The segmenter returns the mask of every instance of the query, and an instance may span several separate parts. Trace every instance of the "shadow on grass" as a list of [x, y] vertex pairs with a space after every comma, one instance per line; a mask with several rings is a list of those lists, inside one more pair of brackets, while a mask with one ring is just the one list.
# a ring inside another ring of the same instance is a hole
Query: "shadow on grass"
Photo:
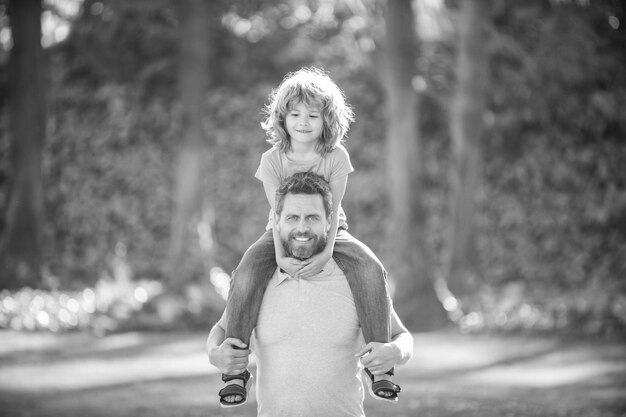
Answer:
[[[620, 342], [605, 343], [587, 340], [565, 341], [549, 337], [470, 336], [444, 332], [415, 335], [415, 356], [407, 365], [397, 368], [396, 381], [402, 386], [401, 401], [396, 406], [374, 401], [366, 395], [365, 408], [368, 416], [446, 416], [481, 417], [522, 416], [623, 417], [626, 412], [626, 350]], [[168, 417], [175, 416], [256, 416], [256, 400], [253, 388], [249, 403], [241, 407], [222, 410], [217, 403], [217, 392], [222, 386], [218, 373], [208, 363], [204, 349], [205, 333], [127, 333], [99, 339], [80, 334], [55, 335], [0, 333], [4, 345], [0, 349], [0, 414], [15, 417], [134, 416]]]

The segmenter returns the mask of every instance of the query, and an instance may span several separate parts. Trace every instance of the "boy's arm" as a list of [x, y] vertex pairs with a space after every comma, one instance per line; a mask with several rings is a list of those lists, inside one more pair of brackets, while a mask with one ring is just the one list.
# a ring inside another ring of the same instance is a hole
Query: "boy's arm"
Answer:
[[307, 279], [320, 272], [332, 256], [339, 222], [338, 215], [340, 205], [346, 190], [348, 176], [346, 175], [330, 183], [333, 204], [330, 228], [328, 232], [326, 245], [323, 251], [319, 254], [315, 255], [308, 260], [308, 265], [304, 266], [297, 274], [299, 278]]
[[212, 328], [207, 338], [206, 344], [206, 348], [210, 363], [217, 368], [223, 373], [228, 374], [237, 374], [243, 372], [248, 366], [250, 350], [241, 340], [234, 338], [225, 338], [224, 324], [226, 319], [226, 309], [220, 320]]

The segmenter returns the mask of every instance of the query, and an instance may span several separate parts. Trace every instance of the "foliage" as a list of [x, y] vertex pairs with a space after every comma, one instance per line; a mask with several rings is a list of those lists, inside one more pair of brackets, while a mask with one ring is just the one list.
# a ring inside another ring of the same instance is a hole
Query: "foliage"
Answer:
[[[619, 279], [626, 273], [626, 241], [623, 227], [626, 210], [626, 175], [620, 166], [626, 155], [623, 139], [626, 122], [617, 112], [624, 100], [625, 78], [620, 66], [626, 57], [623, 49], [617, 46], [625, 40], [624, 31], [614, 29], [610, 24], [609, 17], [624, 19], [624, 9], [613, 2], [598, 2], [588, 7], [563, 5], [546, 10], [539, 1], [533, 5], [503, 10], [495, 19], [499, 36], [496, 41], [492, 74], [495, 93], [492, 97], [493, 125], [486, 140], [485, 191], [481, 199], [483, 232], [481, 246], [485, 263], [485, 284], [502, 286], [505, 294], [511, 286], [521, 288], [524, 301], [540, 311], [591, 318], [597, 331], [610, 316], [624, 326], [624, 281]], [[570, 326], [584, 325], [586, 320], [566, 320]]]
[[[569, 329], [581, 326], [588, 332], [623, 331], [626, 321], [624, 276], [626, 272], [626, 173], [619, 164], [626, 158], [624, 105], [626, 89], [623, 5], [607, 0], [584, 3], [533, 1], [499, 2], [492, 15], [491, 84], [484, 149], [484, 181], [478, 199], [480, 209], [478, 237], [484, 272], [474, 311], [460, 321], [464, 328]], [[177, 25], [174, 1], [85, 1], [83, 13], [75, 18], [69, 39], [47, 50], [50, 64], [50, 117], [44, 157], [46, 200], [45, 256], [49, 271], [46, 286], [52, 291], [83, 291], [112, 276], [122, 246], [135, 282], [163, 280], [162, 260], [167, 248], [172, 207], [171, 190], [174, 157], [182, 127], [176, 93]], [[350, 177], [344, 203], [352, 232], [370, 245], [384, 262], [388, 255], [382, 239], [386, 229], [384, 162], [384, 99], [374, 53], [376, 23], [340, 2], [261, 1], [257, 2], [214, 2], [222, 19], [206, 46], [214, 49], [212, 83], [207, 95], [206, 129], [215, 145], [202, 156], [210, 170], [203, 182], [203, 197], [214, 204], [219, 267], [231, 271], [247, 247], [262, 233], [269, 207], [260, 183], [253, 177], [261, 154], [268, 146], [259, 125], [267, 95], [285, 73], [306, 64], [326, 67], [344, 90], [358, 117], [346, 143], [356, 170]], [[445, 257], [449, 158], [448, 109], [454, 86], [454, 8], [440, 10], [443, 28], [439, 36], [422, 42], [419, 89], [425, 161], [425, 205], [428, 210], [427, 235], [439, 259]], [[194, 230], [187, 246], [192, 260], [184, 278], [191, 286], [207, 282], [208, 270]], [[5, 103], [0, 104], [0, 206], [5, 205], [8, 146]], [[1, 61], [0, 79], [4, 85], [5, 61]]]

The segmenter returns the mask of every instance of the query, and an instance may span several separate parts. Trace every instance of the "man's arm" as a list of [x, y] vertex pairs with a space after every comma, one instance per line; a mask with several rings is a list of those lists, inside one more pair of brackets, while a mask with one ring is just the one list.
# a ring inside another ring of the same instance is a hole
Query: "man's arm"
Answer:
[[391, 311], [391, 342], [400, 350], [400, 359], [397, 363], [399, 366], [405, 363], [413, 356], [413, 350], [414, 342], [411, 334], [401, 321], [392, 306]]
[[237, 374], [243, 372], [248, 366], [250, 350], [241, 340], [234, 338], [225, 338], [225, 331], [222, 323], [225, 323], [226, 312], [225, 310], [221, 318], [212, 328], [207, 338], [206, 347], [210, 363], [217, 368], [223, 373], [228, 374]]
[[396, 365], [401, 365], [407, 362], [413, 356], [413, 338], [410, 332], [406, 328], [399, 318], [392, 306], [390, 313], [391, 317], [390, 330], [392, 336], [390, 343], [385, 343], [371, 342], [365, 345], [355, 356], [361, 356], [361, 363], [375, 375], [382, 375]]

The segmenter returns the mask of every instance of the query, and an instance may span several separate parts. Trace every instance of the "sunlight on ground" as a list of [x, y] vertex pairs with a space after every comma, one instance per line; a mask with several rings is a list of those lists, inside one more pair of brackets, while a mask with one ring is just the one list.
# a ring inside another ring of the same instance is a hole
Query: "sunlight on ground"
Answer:
[[[415, 334], [415, 350], [414, 357], [408, 365], [426, 378], [452, 376], [460, 383], [475, 384], [483, 386], [541, 388], [565, 386], [601, 378], [612, 373], [626, 373], [626, 362], [602, 358], [599, 351], [586, 347], [565, 346], [554, 338], [497, 337], [491, 338], [487, 336], [470, 337], [456, 334], [438, 333]], [[605, 353], [611, 351], [606, 345]]]
[[568, 362], [559, 364], [544, 364], [540, 363], [509, 367], [498, 367], [471, 375], [465, 379], [474, 383], [487, 384], [503, 387], [508, 386], [521, 386], [535, 388], [548, 388], [571, 385], [591, 380], [613, 372], [626, 372], [626, 364], [619, 365], [595, 362], [589, 363], [582, 363]]
[[475, 383], [490, 384], [501, 386], [522, 386], [536, 388], [546, 388], [564, 386], [602, 379], [603, 376], [615, 373], [626, 373], [626, 362], [615, 361], [599, 357], [594, 350], [573, 346], [568, 349], [560, 349], [546, 352], [519, 363], [512, 362], [499, 366], [494, 366], [468, 376], [467, 380]]
[[[182, 378], [209, 376], [218, 372], [209, 364], [204, 348], [206, 334], [128, 333], [99, 338], [79, 333], [56, 335], [45, 333], [23, 333], [0, 330], [0, 391], [31, 393], [53, 392], [57, 393]], [[416, 334], [414, 358], [406, 365], [397, 369], [398, 380], [409, 380], [411, 375], [415, 375], [419, 383], [447, 380], [463, 386], [482, 387], [487, 389], [532, 388], [553, 388], [591, 381], [601, 381], [616, 373], [626, 374], [626, 362], [621, 354], [608, 347], [564, 344], [553, 338], [498, 337], [472, 336], [441, 332]]]
[[422, 333], [414, 335], [415, 342], [414, 357], [409, 366], [416, 366], [422, 373], [433, 374], [438, 374], [446, 372], [460, 372], [475, 371], [487, 367], [494, 366], [503, 361], [519, 361], [543, 354], [556, 348], [557, 342], [552, 339], [536, 339], [526, 342], [522, 338], [513, 340], [509, 339], [482, 337], [474, 337], [457, 334], [437, 333]]
[[[11, 340], [13, 335], [16, 341], [3, 346], [0, 356], [0, 390], [27, 392], [51, 390], [58, 391], [74, 390], [172, 378], [206, 375], [217, 372], [209, 365], [204, 349], [205, 338], [200, 335], [183, 335], [179, 341], [170, 336], [165, 343], [161, 340], [163, 336], [134, 333], [115, 335], [100, 339], [93, 339], [88, 336], [76, 334], [54, 339], [35, 334], [30, 342], [27, 334], [14, 333], [10, 335], [2, 334], [2, 340]], [[6, 359], [16, 355], [15, 360]]]

